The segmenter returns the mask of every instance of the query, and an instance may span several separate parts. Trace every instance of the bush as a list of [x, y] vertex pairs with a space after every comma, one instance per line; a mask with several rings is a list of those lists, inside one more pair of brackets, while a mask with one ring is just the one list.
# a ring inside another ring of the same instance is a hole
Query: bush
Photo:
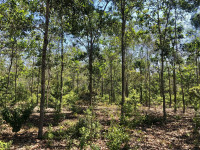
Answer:
[[31, 105], [26, 108], [24, 109], [18, 107], [18, 108], [11, 109], [7, 108], [5, 108], [2, 110], [2, 114], [3, 118], [12, 128], [12, 132], [16, 132], [20, 131], [20, 130], [22, 126], [27, 120], [31, 114], [34, 108], [35, 107]]
[[113, 125], [108, 129], [108, 133], [106, 134], [106, 138], [108, 141], [106, 144], [110, 150], [128, 149], [129, 136], [122, 127], [118, 125]]
[[130, 93], [128, 99], [127, 97], [124, 105], [124, 110], [125, 116], [124, 121], [126, 125], [127, 121], [129, 121], [129, 120], [134, 114], [135, 113], [137, 112], [138, 106], [140, 106], [139, 100], [139, 96], [136, 90], [134, 89], [132, 89]]
[[53, 129], [51, 124], [50, 124], [47, 131], [44, 135], [44, 138], [47, 139], [47, 145], [50, 146], [51, 146], [53, 138], [54, 138]]
[[10, 149], [11, 145], [12, 145], [12, 141], [6, 142], [0, 141], [0, 149], [2, 150], [6, 150]]
[[70, 109], [73, 113], [80, 114], [84, 113], [84, 109], [78, 105], [72, 104], [74, 105], [71, 105]]
[[79, 98], [78, 96], [74, 91], [70, 91], [69, 93], [63, 96], [63, 103], [67, 105], [71, 105], [76, 103]]
[[53, 118], [55, 126], [56, 124], [57, 126], [59, 122], [63, 117], [64, 119], [64, 114], [60, 113], [62, 112], [56, 111], [55, 112]]
[[193, 119], [194, 129], [194, 133], [199, 133], [200, 131], [200, 116], [196, 115]]
[[163, 118], [160, 116], [148, 115], [150, 114], [144, 115], [142, 116], [138, 114], [137, 117], [134, 118], [129, 125], [132, 129], [133, 128], [137, 126], [147, 125], [148, 126], [159, 124], [162, 124], [163, 122]]
[[80, 142], [80, 145], [79, 145], [82, 150], [83, 148], [83, 147], [87, 145], [88, 141], [92, 141], [93, 139], [98, 138], [100, 137], [101, 125], [98, 121], [95, 120], [95, 116], [93, 114], [92, 116], [92, 111], [90, 109], [86, 109], [88, 110], [84, 111], [85, 115], [85, 117], [79, 119], [79, 122], [75, 125], [73, 129], [72, 128], [73, 132], [72, 137], [75, 138], [79, 138]]

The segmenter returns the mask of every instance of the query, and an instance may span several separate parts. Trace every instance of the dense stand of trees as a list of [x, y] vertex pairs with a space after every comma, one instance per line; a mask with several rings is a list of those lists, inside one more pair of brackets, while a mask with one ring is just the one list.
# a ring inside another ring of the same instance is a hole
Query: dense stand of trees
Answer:
[[[200, 14], [198, 13], [200, 1], [196, 0], [148, 0], [144, 1], [118, 0], [70, 0], [66, 1], [60, 0], [47, 0], [43, 1], [33, 0], [5, 0], [0, 2], [0, 97], [0, 102], [1, 106], [6, 107], [13, 106], [20, 102], [23, 102], [40, 105], [40, 122], [39, 126], [38, 137], [42, 138], [44, 111], [45, 107], [52, 107], [61, 112], [63, 108], [68, 107], [68, 101], [67, 96], [71, 92], [92, 107], [99, 101], [118, 104], [121, 106], [121, 123], [123, 124], [126, 113], [126, 99], [131, 99], [135, 105], [140, 104], [150, 107], [154, 105], [162, 104], [163, 108], [163, 119], [166, 120], [166, 107], [174, 107], [175, 114], [178, 108], [182, 108], [184, 114], [187, 106], [191, 106], [198, 110], [200, 105], [199, 96], [199, 77], [200, 73], [199, 54], [200, 47], [199, 30]], [[191, 16], [191, 20], [187, 19]]]

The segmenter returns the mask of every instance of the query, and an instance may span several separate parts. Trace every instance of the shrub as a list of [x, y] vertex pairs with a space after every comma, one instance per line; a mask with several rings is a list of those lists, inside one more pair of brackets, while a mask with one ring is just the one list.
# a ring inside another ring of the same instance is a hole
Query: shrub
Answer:
[[63, 117], [64, 119], [64, 114], [60, 113], [62, 112], [56, 111], [55, 112], [53, 118], [55, 126], [56, 124], [57, 126], [59, 122]]
[[54, 138], [53, 129], [51, 124], [50, 124], [47, 131], [44, 135], [44, 138], [47, 139], [47, 145], [50, 146], [51, 146], [53, 138]]
[[118, 125], [113, 125], [108, 129], [108, 133], [106, 134], [106, 138], [108, 141], [106, 144], [110, 150], [126, 149], [128, 149], [129, 136], [122, 127]]
[[78, 105], [72, 104], [70, 108], [70, 110], [74, 113], [81, 114], [85, 111], [83, 111], [84, 109]]
[[85, 115], [85, 117], [79, 119], [79, 122], [74, 126], [73, 131], [72, 137], [77, 138], [79, 138], [80, 142], [80, 145], [79, 145], [82, 150], [83, 148], [83, 147], [87, 145], [88, 141], [92, 141], [93, 139], [98, 138], [100, 137], [101, 125], [98, 121], [95, 120], [95, 116], [93, 114], [92, 116], [92, 111], [90, 109], [86, 109], [88, 110], [84, 111]]
[[2, 150], [6, 150], [10, 149], [11, 145], [12, 145], [12, 141], [6, 142], [0, 141], [0, 149]]
[[31, 105], [26, 108], [24, 109], [18, 107], [18, 108], [11, 109], [7, 108], [5, 108], [2, 110], [2, 114], [3, 118], [12, 128], [12, 132], [18, 132], [21, 128], [22, 126], [27, 120], [31, 114], [33, 110], [34, 106]]
[[64, 104], [69, 105], [75, 104], [79, 98], [77, 94], [73, 91], [70, 91], [69, 93], [63, 96], [63, 100]]
[[124, 106], [125, 106], [125, 110], [126, 116], [132, 116], [133, 109], [135, 112], [140, 104], [139, 101], [139, 95], [135, 89], [132, 89], [129, 95], [129, 98], [126, 99], [126, 102]]
[[143, 116], [138, 114], [134, 119], [130, 122], [129, 127], [133, 128], [137, 126], [147, 125], [148, 126], [159, 124], [162, 124], [163, 122], [163, 118], [160, 116], [156, 116], [148, 114], [144, 115]]
[[200, 131], [200, 116], [196, 115], [193, 119], [193, 122], [194, 126], [193, 124], [194, 128], [194, 133], [199, 133]]

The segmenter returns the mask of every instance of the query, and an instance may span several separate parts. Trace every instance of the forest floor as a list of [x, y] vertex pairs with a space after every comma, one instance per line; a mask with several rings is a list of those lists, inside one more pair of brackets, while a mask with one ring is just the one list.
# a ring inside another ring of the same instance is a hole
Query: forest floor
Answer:
[[[153, 150], [157, 150], [172, 149], [177, 150], [200, 149], [198, 142], [200, 141], [193, 133], [193, 124], [194, 110], [187, 108], [185, 115], [180, 108], [175, 115], [172, 108], [167, 108], [167, 119], [166, 123], [162, 123], [158, 121], [151, 125], [143, 124], [137, 126], [132, 129], [129, 129], [130, 139], [129, 143], [130, 149]], [[12, 128], [8, 125], [4, 123], [0, 127], [0, 140], [7, 142], [12, 140], [12, 144], [11, 149], [25, 149], [29, 150], [38, 149], [67, 149], [67, 139], [54, 139], [50, 141], [48, 140], [41, 140], [37, 139], [37, 135], [39, 119], [39, 114], [36, 109], [31, 116], [29, 120], [17, 134], [12, 133]], [[47, 109], [46, 111], [44, 125], [44, 134], [49, 128], [50, 123], [52, 125], [51, 130], [55, 131], [61, 129], [63, 130], [68, 128], [78, 122], [79, 117], [83, 117], [83, 114], [74, 114], [70, 111], [64, 110], [63, 115], [59, 120], [56, 120], [54, 110], [52, 109]], [[103, 104], [95, 108], [95, 112], [98, 120], [103, 126], [104, 130], [107, 130], [110, 124], [111, 120], [119, 121], [120, 109], [115, 105], [103, 105]], [[158, 118], [162, 116], [162, 107], [161, 106], [157, 107], [154, 107], [150, 109], [146, 107], [140, 107], [140, 114], [149, 115], [153, 116]], [[101, 138], [93, 142], [104, 150], [108, 149], [106, 145], [106, 138]], [[73, 149], [78, 149], [75, 145]], [[73, 141], [75, 143], [77, 142]]]

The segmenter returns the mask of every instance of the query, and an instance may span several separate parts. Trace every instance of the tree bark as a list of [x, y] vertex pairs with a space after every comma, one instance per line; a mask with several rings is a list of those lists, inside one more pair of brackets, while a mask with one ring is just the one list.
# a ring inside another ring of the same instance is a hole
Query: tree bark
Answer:
[[33, 68], [32, 72], [31, 83], [31, 102], [33, 105], [33, 84], [34, 70], [34, 56], [33, 59], [32, 70]]
[[111, 86], [110, 93], [110, 103], [114, 102], [113, 101], [113, 81], [112, 68], [112, 59], [111, 57], [110, 64], [110, 82]]
[[102, 86], [101, 91], [101, 97], [105, 96], [104, 95], [104, 78], [102, 74], [102, 81], [101, 88]]
[[46, 103], [46, 108], [48, 108], [49, 95], [50, 85], [50, 81], [51, 75], [50, 70], [50, 66], [48, 66], [48, 81], [47, 90]]
[[77, 81], [77, 94], [79, 94], [79, 73], [77, 69], [77, 78], [76, 83]]
[[181, 77], [181, 85], [182, 95], [183, 109], [183, 113], [185, 113], [185, 99], [184, 96], [185, 98], [184, 89], [183, 80], [183, 76], [181, 72], [181, 68], [179, 63], [179, 70]]
[[15, 57], [16, 61], [15, 68], [15, 104], [17, 101], [17, 82], [18, 68], [18, 62], [17, 49], [15, 54], [16, 56]]
[[38, 138], [41, 139], [42, 139], [43, 133], [43, 128], [44, 114], [44, 110], [45, 94], [45, 77], [46, 61], [46, 54], [48, 42], [48, 34], [49, 18], [50, 13], [49, 6], [49, 0], [46, 0], [46, 12], [45, 19], [46, 17], [45, 26], [44, 40], [43, 45], [42, 58], [41, 75], [41, 95], [40, 110], [39, 127], [38, 134]]
[[93, 54], [93, 42], [92, 37], [93, 37], [91, 32], [90, 37], [91, 39], [90, 40], [89, 55], [89, 94], [90, 106], [92, 106], [92, 100], [93, 88], [92, 84], [93, 84], [92, 80], [93, 82], [92, 74], [93, 76], [93, 66], [92, 65], [93, 61], [93, 57], [92, 59], [93, 55], [92, 52]]
[[169, 106], [170, 108], [172, 103], [171, 92], [171, 82], [170, 73], [169, 66], [166, 68], [168, 68], [168, 72], [169, 82], [169, 91], [170, 101]]
[[126, 22], [125, 15], [125, 0], [121, 0], [121, 7], [122, 23], [122, 30], [121, 45], [122, 61], [122, 95], [121, 110], [121, 123], [123, 123], [124, 119], [124, 111], [125, 95], [125, 45], [124, 41], [125, 33], [125, 26]]
[[64, 51], [63, 53], [64, 49], [63, 42], [64, 38], [64, 34], [62, 30], [61, 37], [61, 68], [60, 83], [60, 103], [59, 110], [61, 113], [62, 109], [62, 104], [63, 90], [63, 76], [64, 62], [64, 55], [63, 57], [64, 53], [63, 55]]
[[149, 100], [148, 104], [150, 104], [148, 106], [150, 110], [151, 100], [151, 94], [150, 87], [151, 81], [150, 70], [150, 66], [149, 53], [148, 48], [147, 50], [147, 59], [148, 73], [148, 82], [149, 80], [148, 87], [148, 92], [149, 96], [148, 94], [148, 102]]
[[164, 78], [163, 74], [164, 70], [164, 48], [163, 46], [164, 42], [163, 40], [161, 31], [160, 18], [159, 14], [160, 6], [158, 6], [158, 14], [157, 12], [158, 18], [158, 28], [160, 41], [161, 57], [161, 75], [160, 73], [161, 81], [161, 92], [163, 100], [163, 119], [166, 120], [166, 111], [165, 100], [164, 85]]
[[37, 92], [37, 103], [38, 105], [39, 97], [39, 88], [40, 76], [40, 70], [41, 70], [39, 65], [38, 70], [38, 79]]
[[173, 58], [174, 56], [173, 70], [173, 84], [174, 98], [174, 113], [176, 113], [177, 109], [177, 100], [176, 95], [177, 97], [176, 81], [176, 59], [177, 45], [177, 29], [176, 24], [177, 26], [176, 21], [176, 7], [175, 10], [175, 38], [176, 50], [174, 50], [173, 56], [174, 54]]

